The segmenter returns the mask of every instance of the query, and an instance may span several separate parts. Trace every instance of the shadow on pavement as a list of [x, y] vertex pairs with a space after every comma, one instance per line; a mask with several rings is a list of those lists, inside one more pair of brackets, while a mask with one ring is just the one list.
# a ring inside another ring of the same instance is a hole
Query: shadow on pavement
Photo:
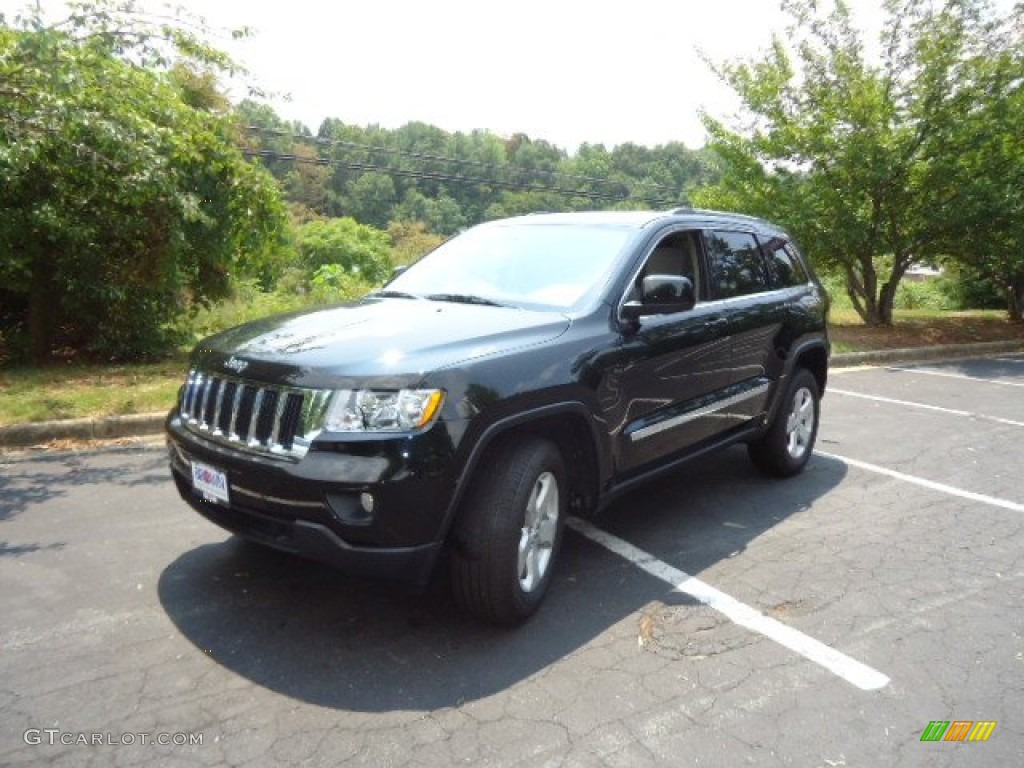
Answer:
[[19, 456], [15, 458], [0, 457], [0, 522], [12, 519], [31, 507], [51, 500], [69, 495], [73, 489], [91, 485], [113, 485], [125, 487], [162, 486], [167, 483], [166, 456], [160, 451], [147, 453], [141, 470], [134, 465], [127, 471], [121, 457], [127, 453], [138, 454], [139, 450], [130, 448], [98, 451], [87, 454], [73, 452]]
[[[410, 595], [384, 585], [355, 580], [319, 564], [271, 551], [235, 538], [189, 550], [168, 565], [159, 578], [158, 596], [169, 618], [197, 648], [234, 673], [281, 694], [322, 706], [355, 711], [432, 710], [484, 698], [544, 671], [552, 663], [575, 652], [652, 601], [691, 606], [693, 601], [568, 530], [558, 570], [544, 606], [526, 625], [514, 630], [489, 628], [460, 613], [449, 591], [445, 573], [440, 573], [424, 595]], [[750, 541], [788, 516], [804, 510], [841, 482], [846, 471], [843, 464], [815, 459], [804, 475], [787, 481], [768, 481], [755, 473], [740, 448], [703, 461], [621, 499], [594, 522], [694, 576], [713, 563], [744, 549]]]

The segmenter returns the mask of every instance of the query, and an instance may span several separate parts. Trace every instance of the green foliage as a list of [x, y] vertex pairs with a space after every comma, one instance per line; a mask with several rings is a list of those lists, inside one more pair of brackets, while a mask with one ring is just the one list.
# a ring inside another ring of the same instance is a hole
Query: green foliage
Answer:
[[36, 361], [45, 361], [58, 349], [105, 358], [135, 358], [157, 353], [168, 345], [169, 320], [189, 301], [202, 301], [226, 294], [231, 271], [261, 262], [280, 237], [286, 217], [276, 185], [264, 170], [245, 162], [235, 143], [234, 127], [214, 86], [216, 74], [232, 67], [228, 59], [189, 30], [168, 25], [154, 26], [134, 14], [133, 5], [99, 1], [74, 5], [68, 22], [51, 28], [32, 15], [18, 29], [0, 28], [0, 208], [0, 284], [1, 322], [14, 347], [29, 348]]
[[42, 369], [35, 367], [6, 368], [0, 371], [0, 425], [15, 424], [48, 420], [165, 411], [170, 408], [181, 385], [185, 359], [173, 358], [156, 363], [121, 365], [72, 365], [52, 366]]
[[311, 280], [312, 290], [311, 294], [315, 303], [326, 303], [336, 301], [353, 300], [363, 296], [375, 288], [379, 284], [370, 282], [339, 264], [325, 264], [317, 269], [314, 273]]
[[979, 51], [970, 74], [980, 85], [985, 98], [972, 98], [966, 93], [960, 112], [960, 129], [935, 170], [950, 184], [957, 220], [961, 225], [949, 245], [949, 252], [970, 285], [962, 286], [978, 301], [992, 300], [994, 294], [1000, 297], [1011, 321], [1024, 324], [1024, 4], [1018, 3], [1004, 24], [993, 27], [992, 42], [985, 50]]
[[352, 186], [350, 193], [350, 208], [352, 217], [365, 224], [379, 228], [386, 228], [391, 211], [396, 201], [395, 186], [390, 176], [380, 173], [372, 172], [361, 175]]
[[312, 274], [325, 265], [336, 265], [353, 275], [371, 283], [383, 281], [391, 274], [392, 266], [389, 258], [390, 244], [387, 234], [370, 226], [364, 225], [349, 217], [324, 220], [314, 220], [300, 226], [297, 232], [297, 242], [301, 263]]
[[924, 310], [945, 311], [959, 309], [944, 290], [939, 280], [930, 279], [921, 281], [903, 280], [896, 291], [893, 308], [903, 310]]
[[326, 264], [316, 269], [310, 278], [304, 271], [293, 268], [284, 273], [275, 290], [266, 290], [254, 279], [237, 279], [232, 281], [228, 295], [219, 301], [205, 306], [195, 307], [192, 312], [180, 315], [168, 329], [181, 344], [187, 347], [208, 336], [226, 329], [268, 316], [308, 309], [340, 301], [357, 299], [373, 290], [378, 285], [367, 281], [338, 264]]
[[[999, 220], [1020, 209], [1007, 205], [1010, 172], [1020, 181], [1020, 126], [1000, 118], [1012, 93], [1020, 94], [1020, 6], [1011, 19], [997, 20], [986, 0], [946, 0], [937, 4], [906, 0], [886, 0], [879, 64], [868, 58], [845, 3], [838, 2], [825, 14], [815, 0], [786, 0], [783, 5], [795, 22], [786, 38], [776, 37], [770, 52], [757, 60], [726, 63], [716, 69], [723, 80], [735, 90], [745, 110], [744, 120], [731, 128], [708, 114], [704, 121], [726, 170], [722, 181], [694, 195], [698, 203], [769, 216], [785, 223], [820, 266], [837, 270], [845, 277], [847, 295], [860, 316], [870, 324], [890, 324], [897, 286], [913, 261], [968, 257], [964, 245], [970, 239], [972, 254], [1005, 252], [1005, 244], [996, 246], [993, 228], [982, 225], [984, 211]], [[1003, 171], [986, 159], [990, 141], [1015, 148], [998, 155]]]
[[195, 307], [192, 312], [179, 315], [170, 328], [176, 339], [185, 346], [189, 346], [210, 335], [246, 322], [268, 316], [303, 309], [314, 305], [314, 299], [310, 297], [308, 288], [303, 277], [298, 287], [293, 283], [276, 291], [265, 291], [255, 279], [240, 279], [232, 282], [228, 295], [216, 302], [208, 305]]
[[969, 262], [967, 263], [952, 263], [947, 266], [944, 274], [937, 282], [939, 287], [951, 308], [956, 310], [979, 309], [999, 309], [1006, 308], [1005, 287], [991, 277], [986, 268], [978, 264]]
[[395, 266], [411, 264], [443, 242], [444, 238], [439, 235], [429, 232], [425, 223], [421, 221], [394, 221], [389, 226], [387, 232], [391, 247], [391, 261]]
[[330, 118], [323, 123], [315, 139], [299, 126], [288, 125], [267, 108], [244, 101], [239, 107], [240, 119], [251, 128], [244, 138], [248, 149], [263, 156], [262, 160], [283, 185], [290, 200], [323, 217], [350, 217], [382, 229], [394, 221], [423, 221], [434, 234], [450, 235], [483, 220], [539, 210], [579, 210], [624, 206], [632, 208], [665, 208], [685, 202], [691, 189], [720, 178], [720, 161], [710, 150], [690, 150], [678, 142], [652, 148], [625, 144], [610, 150], [601, 145], [584, 144], [573, 157], [551, 143], [518, 133], [506, 140], [484, 131], [450, 133], [416, 121], [392, 131], [375, 126], [359, 127]]
[[455, 199], [444, 193], [432, 200], [413, 188], [406, 192], [401, 204], [392, 208], [388, 213], [391, 222], [416, 221], [424, 222], [432, 232], [442, 235], [452, 235], [467, 226], [467, 218], [459, 204]]

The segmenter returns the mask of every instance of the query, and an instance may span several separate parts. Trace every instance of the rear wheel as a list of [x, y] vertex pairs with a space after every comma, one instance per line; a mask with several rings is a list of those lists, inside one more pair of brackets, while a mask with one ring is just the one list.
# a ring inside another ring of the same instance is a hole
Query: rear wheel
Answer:
[[801, 472], [812, 454], [818, 428], [820, 409], [820, 395], [817, 382], [812, 373], [803, 367], [794, 372], [779, 410], [774, 420], [766, 433], [748, 445], [748, 453], [753, 463], [762, 471], [773, 476], [788, 477]]
[[463, 608], [486, 621], [509, 625], [520, 623], [533, 614], [542, 601], [551, 579], [564, 528], [566, 487], [564, 463], [558, 449], [550, 442], [540, 438], [526, 437], [506, 441], [489, 450], [456, 522], [451, 572], [455, 596]]

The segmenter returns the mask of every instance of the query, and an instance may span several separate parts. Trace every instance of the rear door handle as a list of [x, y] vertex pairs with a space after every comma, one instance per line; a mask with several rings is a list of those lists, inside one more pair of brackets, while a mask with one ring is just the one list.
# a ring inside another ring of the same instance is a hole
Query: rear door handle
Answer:
[[724, 318], [716, 318], [716, 319], [705, 321], [705, 328], [712, 331], [722, 331], [728, 326], [728, 320]]

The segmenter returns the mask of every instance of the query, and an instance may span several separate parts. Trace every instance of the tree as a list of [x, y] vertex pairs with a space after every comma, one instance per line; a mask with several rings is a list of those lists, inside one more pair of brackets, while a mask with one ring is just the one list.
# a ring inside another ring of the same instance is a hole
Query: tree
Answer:
[[232, 69], [230, 61], [189, 28], [148, 22], [128, 3], [95, 2], [74, 5], [66, 21], [48, 26], [37, 14], [20, 21], [18, 28], [0, 27], [0, 207], [0, 296], [10, 308], [0, 319], [7, 334], [36, 360], [44, 363], [56, 347], [111, 358], [135, 357], [155, 352], [168, 341], [166, 328], [187, 297], [198, 300], [224, 294], [230, 272], [272, 247], [286, 219], [274, 179], [244, 160], [236, 145], [236, 131], [214, 86], [214, 74]]
[[349, 195], [350, 202], [348, 213], [359, 221], [374, 227], [381, 228], [386, 227], [396, 200], [395, 186], [390, 176], [382, 173], [371, 172], [362, 174], [351, 187]]
[[736, 92], [744, 110], [744, 120], [731, 127], [710, 115], [703, 115], [713, 148], [725, 162], [724, 180], [694, 195], [700, 204], [734, 208], [780, 220], [792, 230], [816, 262], [836, 268], [845, 276], [848, 296], [867, 325], [890, 325], [897, 284], [915, 260], [937, 260], [963, 239], [965, 223], [959, 214], [987, 180], [972, 177], [966, 165], [955, 158], [950, 148], [967, 145], [976, 130], [1003, 132], [980, 117], [1006, 94], [989, 92], [992, 81], [984, 76], [986, 57], [1006, 50], [1006, 23], [997, 20], [987, 0], [885, 0], [880, 58], [869, 57], [846, 4], [837, 0], [829, 12], [819, 12], [817, 0], [783, 0], [795, 24], [785, 38], [775, 37], [770, 51], [760, 59], [716, 65], [717, 74]]
[[349, 217], [324, 220], [315, 220], [302, 225], [297, 231], [297, 243], [304, 267], [311, 274], [326, 265], [338, 265], [343, 269], [371, 283], [381, 282], [391, 274], [392, 266], [389, 256], [390, 242], [387, 233], [362, 224]]
[[441, 244], [444, 238], [440, 235], [429, 232], [425, 223], [421, 221], [393, 221], [389, 226], [387, 232], [391, 246], [391, 262], [397, 266], [411, 264]]
[[991, 284], [1004, 296], [1009, 320], [1024, 324], [1024, 38], [1024, 24], [1005, 28], [1003, 43], [976, 60], [974, 77], [992, 97], [965, 110], [960, 144], [947, 147], [945, 172], [962, 184], [969, 184], [970, 194], [961, 196], [957, 219], [964, 227], [950, 247], [964, 274], [977, 276], [979, 285]]
[[333, 117], [324, 121], [315, 140], [303, 127], [284, 122], [268, 107], [244, 101], [238, 108], [239, 119], [250, 128], [245, 137], [247, 151], [256, 154], [281, 183], [290, 202], [300, 204], [300, 217], [307, 219], [318, 214], [335, 217], [348, 216], [382, 229], [392, 221], [423, 221], [434, 233], [451, 234], [482, 220], [533, 210], [578, 210], [600, 207], [667, 207], [684, 201], [695, 184], [714, 182], [719, 176], [717, 156], [704, 150], [692, 151], [677, 142], [649, 149], [628, 143], [609, 151], [602, 146], [583, 145], [573, 158], [548, 142], [517, 133], [507, 140], [485, 131], [450, 134], [434, 126], [414, 121], [392, 131], [373, 125], [363, 127], [345, 124]]

